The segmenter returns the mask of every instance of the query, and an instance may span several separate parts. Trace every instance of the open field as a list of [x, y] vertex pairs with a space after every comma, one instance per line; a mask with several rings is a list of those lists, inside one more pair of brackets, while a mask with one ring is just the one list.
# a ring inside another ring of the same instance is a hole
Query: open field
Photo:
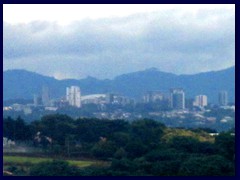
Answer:
[[[29, 165], [29, 166], [33, 164], [37, 164], [43, 162], [52, 161], [53, 159], [54, 158], [38, 157], [30, 157], [18, 156], [14, 156], [4, 155], [3, 158], [4, 167], [6, 165]], [[107, 163], [99, 161], [81, 160], [66, 160], [70, 165], [74, 165], [80, 167], [86, 167], [92, 165], [103, 165]]]

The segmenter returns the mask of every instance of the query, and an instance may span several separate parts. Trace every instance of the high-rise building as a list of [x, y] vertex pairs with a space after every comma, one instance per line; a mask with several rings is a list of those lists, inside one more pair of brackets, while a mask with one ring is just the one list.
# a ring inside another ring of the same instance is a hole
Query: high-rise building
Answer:
[[143, 102], [146, 103], [158, 102], [163, 100], [164, 98], [164, 96], [162, 92], [158, 91], [149, 91], [145, 93], [143, 97]]
[[183, 89], [179, 88], [175, 89], [171, 89], [170, 96], [170, 102], [171, 108], [176, 109], [185, 109], [185, 94]]
[[155, 91], [153, 94], [152, 98], [153, 102], [158, 102], [164, 100], [164, 96], [162, 92], [158, 91]]
[[227, 106], [228, 104], [228, 95], [227, 91], [220, 91], [218, 97], [220, 107], [221, 106]]
[[66, 90], [66, 101], [69, 102], [70, 96], [70, 87], [67, 87]]
[[41, 97], [39, 95], [35, 94], [34, 95], [33, 99], [34, 105], [35, 107], [40, 105], [41, 103]]
[[152, 100], [152, 93], [153, 92], [149, 91], [145, 93], [143, 97], [143, 102], [146, 103], [150, 103]]
[[112, 93], [108, 93], [106, 96], [106, 103], [111, 104], [113, 103], [114, 99], [114, 94]]
[[69, 105], [74, 106], [80, 108], [81, 106], [81, 95], [80, 88], [77, 86], [70, 86], [72, 87], [67, 87], [66, 90], [66, 99], [69, 103]]
[[199, 95], [195, 97], [194, 106], [203, 107], [207, 106], [207, 96], [205, 95]]
[[49, 94], [49, 90], [47, 86], [43, 86], [42, 89], [42, 102], [44, 106], [49, 106], [50, 99]]

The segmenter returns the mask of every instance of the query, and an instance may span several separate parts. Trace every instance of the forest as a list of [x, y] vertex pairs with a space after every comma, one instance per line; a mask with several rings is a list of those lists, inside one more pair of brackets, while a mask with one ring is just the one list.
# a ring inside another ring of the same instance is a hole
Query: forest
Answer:
[[[33, 149], [39, 149], [38, 153], [30, 152], [25, 152], [25, 155], [37, 157], [51, 157], [53, 161], [35, 163], [26, 169], [13, 164], [4, 169], [13, 175], [42, 176], [235, 176], [235, 136], [232, 131], [222, 132], [215, 136], [209, 134], [215, 130], [200, 128], [191, 129], [177, 128], [170, 128], [159, 122], [149, 119], [143, 119], [130, 122], [119, 119], [115, 120], [88, 118], [82, 118], [74, 119], [66, 115], [52, 114], [43, 117], [28, 124], [20, 117], [13, 119], [9, 117], [3, 119], [3, 137], [10, 139], [16, 143], [13, 149], [19, 145]], [[65, 159], [84, 159], [107, 162], [105, 166], [97, 166], [94, 164], [84, 167], [78, 167], [70, 163]], [[5, 152], [3, 156], [10, 155]]]

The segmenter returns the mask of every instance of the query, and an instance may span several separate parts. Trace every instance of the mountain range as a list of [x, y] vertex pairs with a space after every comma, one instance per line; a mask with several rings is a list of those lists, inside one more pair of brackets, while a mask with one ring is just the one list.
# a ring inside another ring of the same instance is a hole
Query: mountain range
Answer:
[[183, 88], [185, 91], [186, 98], [194, 98], [194, 96], [201, 94], [207, 95], [209, 102], [216, 103], [218, 99], [218, 92], [222, 90], [228, 91], [229, 99], [230, 102], [235, 102], [235, 66], [223, 70], [206, 72], [190, 75], [178, 75], [170, 73], [162, 72], [155, 68], [152, 68], [141, 71], [120, 75], [111, 80], [108, 79], [100, 80], [93, 77], [88, 77], [80, 80], [72, 79], [58, 80], [52, 77], [45, 76], [24, 70], [8, 70], [3, 72], [3, 100], [18, 99], [32, 99], [34, 94], [41, 94], [42, 86], [48, 86], [51, 98], [59, 98], [65, 96], [66, 87], [74, 85], [81, 87], [81, 95], [105, 93], [111, 92], [134, 98], [140, 99], [143, 94], [147, 91], [156, 91], [169, 92], [169, 88]]

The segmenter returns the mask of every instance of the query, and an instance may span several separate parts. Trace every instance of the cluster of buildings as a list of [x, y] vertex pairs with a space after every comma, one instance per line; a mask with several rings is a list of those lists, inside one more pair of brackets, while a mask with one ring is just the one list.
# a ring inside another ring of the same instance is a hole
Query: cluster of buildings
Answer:
[[77, 86], [66, 87], [66, 96], [64, 99], [58, 100], [54, 100], [50, 98], [49, 92], [49, 88], [45, 86], [43, 86], [41, 96], [36, 94], [34, 95], [33, 100], [33, 104], [35, 107], [39, 107], [42, 106], [48, 109], [50, 109], [50, 107], [63, 107], [68, 105], [73, 106], [80, 108], [81, 106], [81, 92], [79, 87]]
[[[130, 104], [134, 104], [134, 99], [132, 99], [112, 93], [104, 94], [96, 94], [84, 96], [81, 96], [81, 92], [79, 87], [77, 86], [66, 87], [66, 101], [68, 105], [73, 106], [80, 108], [82, 104], [119, 104], [123, 105]], [[148, 91], [143, 97], [143, 103], [164, 102], [169, 102], [170, 106], [170, 108], [178, 110], [185, 109], [186, 107], [185, 97], [185, 93], [183, 89], [181, 88], [175, 88], [170, 90], [170, 96], [162, 93], [163, 92], [157, 91]], [[197, 95], [192, 103], [193, 106], [203, 108], [207, 106], [208, 104], [208, 100], [206, 95]], [[228, 98], [227, 91], [223, 91], [219, 92], [219, 105], [222, 106], [227, 106], [228, 102]]]
[[[168, 103], [170, 108], [178, 110], [185, 109], [187, 105], [189, 108], [190, 106], [202, 108], [208, 106], [208, 99], [206, 95], [197, 95], [193, 101], [190, 101], [190, 105], [189, 107], [189, 102], [186, 102], [185, 93], [185, 91], [181, 88], [173, 88], [175, 89], [170, 89], [170, 93], [166, 94], [163, 93], [159, 91], [148, 91], [143, 97], [143, 102], [146, 103], [163, 102]], [[228, 104], [228, 95], [227, 91], [220, 91], [218, 97], [218, 102], [219, 106], [227, 106]]]
[[[49, 88], [47, 86], [43, 86], [41, 95], [34, 95], [33, 100], [33, 104], [24, 105], [18, 104], [14, 104], [9, 107], [4, 107], [3, 110], [9, 110], [22, 111], [26, 114], [32, 114], [32, 107], [41, 107], [45, 109], [45, 110], [56, 111], [58, 108], [70, 106], [74, 107], [79, 108], [86, 104], [96, 104], [102, 106], [107, 104], [114, 105], [125, 105], [130, 104], [135, 105], [135, 100], [115, 93], [99, 94], [94, 94], [83, 96], [82, 97], [80, 87], [74, 86], [66, 87], [66, 93], [65, 97], [58, 100], [54, 100], [50, 98], [49, 92]], [[175, 88], [164, 94], [160, 91], [149, 91], [144, 94], [142, 98], [142, 103], [154, 103], [159, 102], [166, 105], [174, 110], [183, 110], [189, 108], [189, 104], [193, 107], [197, 107], [202, 108], [208, 106], [208, 99], [206, 95], [197, 95], [194, 100], [189, 103], [185, 98], [185, 91], [181, 88]], [[227, 91], [221, 91], [218, 96], [219, 106], [228, 106], [228, 96]]]
[[[135, 100], [124, 96], [122, 96], [116, 93], [98, 94], [93, 94], [82, 96], [81, 93], [80, 87], [76, 86], [74, 86], [66, 87], [66, 96], [58, 100], [54, 100], [50, 98], [49, 92], [49, 88], [47, 86], [43, 86], [41, 95], [35, 94], [34, 93], [33, 100], [33, 104], [29, 104], [26, 106], [18, 104], [13, 105], [14, 107], [16, 106], [18, 107], [13, 109], [17, 109], [17, 111], [23, 110], [27, 112], [27, 109], [28, 111], [30, 107], [44, 107], [46, 111], [47, 110], [52, 110], [52, 111], [56, 110], [60, 107], [65, 107], [70, 106], [78, 108], [82, 108], [82, 105], [89, 104], [99, 104], [97, 105], [106, 104], [115, 104], [124, 105], [132, 103], [133, 105], [134, 101]], [[9, 110], [6, 107], [5, 108], [5, 110]], [[24, 113], [27, 114], [29, 113]]]

